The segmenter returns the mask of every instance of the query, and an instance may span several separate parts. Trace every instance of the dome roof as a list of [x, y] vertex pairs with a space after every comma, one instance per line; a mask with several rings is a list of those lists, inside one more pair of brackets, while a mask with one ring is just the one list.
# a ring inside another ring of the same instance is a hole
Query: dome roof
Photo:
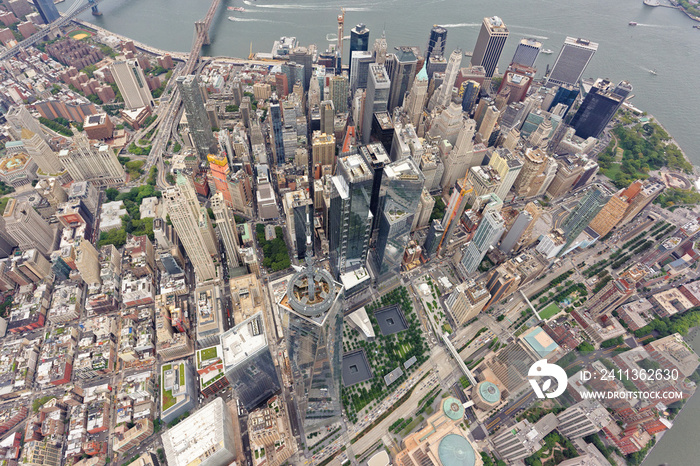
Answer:
[[494, 404], [500, 400], [500, 389], [493, 383], [488, 381], [484, 381], [479, 383], [477, 387], [479, 396], [486, 402], [490, 404]]
[[442, 466], [474, 466], [476, 462], [476, 453], [468, 440], [464, 437], [457, 434], [449, 434], [440, 441], [438, 448], [438, 455]]
[[457, 399], [453, 397], [449, 397], [444, 400], [442, 407], [444, 412], [446, 416], [455, 421], [459, 420], [463, 418], [465, 410], [461, 402]]

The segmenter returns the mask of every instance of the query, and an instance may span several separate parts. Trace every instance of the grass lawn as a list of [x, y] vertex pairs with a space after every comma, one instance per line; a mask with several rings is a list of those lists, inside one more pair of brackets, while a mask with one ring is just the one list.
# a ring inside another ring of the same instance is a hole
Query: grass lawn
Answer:
[[539, 312], [541, 318], [544, 320], [548, 319], [562, 311], [556, 303], [552, 303]]
[[180, 364], [179, 369], [179, 385], [181, 386], [185, 385], [185, 374], [184, 372], [185, 368], [184, 364]]
[[409, 344], [403, 344], [399, 346], [399, 356], [400, 358], [404, 358], [409, 351], [411, 350], [412, 346]]
[[615, 180], [617, 174], [621, 172], [621, 165], [618, 163], [613, 163], [610, 168], [606, 169], [601, 169], [600, 171], [607, 177], [612, 180]]
[[162, 407], [162, 411], [165, 411], [171, 407], [176, 403], [176, 399], [172, 396], [172, 390], [164, 390], [163, 392]]
[[216, 358], [217, 356], [217, 348], [215, 347], [209, 347], [211, 348], [206, 348], [201, 351], [201, 354], [202, 360], [206, 360]]

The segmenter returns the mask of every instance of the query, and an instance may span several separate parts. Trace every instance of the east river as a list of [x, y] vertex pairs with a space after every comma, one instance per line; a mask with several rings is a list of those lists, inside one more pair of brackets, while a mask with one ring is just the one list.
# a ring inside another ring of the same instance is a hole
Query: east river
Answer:
[[[204, 48], [203, 53], [210, 56], [248, 57], [251, 41], [253, 52], [271, 50], [273, 41], [283, 36], [296, 36], [301, 45], [316, 44], [322, 52], [337, 30], [336, 18], [342, 5], [346, 7], [345, 36], [356, 23], [364, 22], [371, 29], [370, 43], [385, 31], [389, 47], [413, 44], [425, 49], [430, 28], [436, 23], [448, 28], [447, 49], [471, 50], [476, 40], [483, 17], [497, 15], [502, 17], [511, 32], [500, 63], [501, 70], [507, 65], [520, 38], [530, 37], [543, 41], [543, 48], [554, 50], [552, 55], [540, 54], [536, 65], [543, 73], [547, 64], [552, 65], [566, 36], [583, 37], [600, 44], [584, 76], [609, 78], [614, 81], [629, 80], [634, 87], [632, 104], [654, 115], [674, 137], [694, 165], [700, 166], [700, 132], [697, 128], [700, 114], [700, 31], [691, 27], [696, 24], [680, 12], [669, 8], [643, 6], [642, 0], [584, 0], [572, 1], [550, 0], [500, 0], [496, 2], [468, 0], [387, 0], [381, 1], [297, 0], [224, 0], [212, 28], [212, 45]], [[107, 29], [161, 49], [186, 52], [190, 50], [195, 20], [203, 18], [211, 0], [105, 0], [98, 5], [104, 16], [96, 17], [84, 12], [81, 18]], [[676, 420], [676, 426], [659, 442], [644, 465], [653, 466], [666, 462], [670, 465], [696, 464], [700, 454], [700, 444], [696, 437], [700, 415], [700, 394], [691, 399]], [[244, 7], [245, 13], [226, 10], [227, 6]], [[64, 11], [73, 1], [69, 0], [58, 5]], [[700, 353], [700, 337], [692, 344]], [[634, 27], [628, 25], [629, 20], [639, 24]]]

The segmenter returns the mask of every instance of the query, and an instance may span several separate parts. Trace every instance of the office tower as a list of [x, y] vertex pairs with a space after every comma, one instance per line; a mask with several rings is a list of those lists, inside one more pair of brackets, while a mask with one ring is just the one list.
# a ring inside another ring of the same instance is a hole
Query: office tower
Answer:
[[460, 131], [463, 126], [463, 114], [460, 105], [453, 102], [435, 118], [432, 119], [430, 129], [426, 134], [432, 138], [436, 138], [438, 141], [447, 140], [451, 145], [455, 145]]
[[480, 86], [478, 82], [471, 80], [469, 80], [462, 83], [463, 88], [462, 93], [462, 110], [468, 114], [472, 114], [475, 108], [478, 98], [480, 91]]
[[133, 110], [147, 107], [150, 111], [154, 106], [154, 102], [141, 66], [136, 59], [114, 61], [110, 66], [110, 70], [114, 79], [123, 98], [126, 110]]
[[395, 129], [390, 113], [383, 110], [383, 112], [378, 112], [373, 115], [371, 133], [371, 139], [380, 142], [390, 154], [391, 153], [393, 140], [394, 139]]
[[369, 66], [374, 60], [372, 53], [368, 52], [357, 51], [352, 54], [351, 58], [352, 68], [349, 77], [349, 83], [350, 89], [353, 95], [359, 89], [367, 89]]
[[312, 137], [312, 166], [315, 167], [318, 165], [325, 166], [329, 166], [332, 168], [335, 164], [335, 137], [331, 134], [327, 134], [315, 131]]
[[393, 113], [393, 109], [402, 105], [406, 93], [409, 92], [416, 73], [417, 57], [411, 47], [397, 47], [395, 53], [388, 56], [385, 64], [390, 81], [391, 86], [388, 104], [388, 111]]
[[56, 154], [40, 135], [24, 127], [21, 132], [21, 139], [27, 152], [37, 165], [43, 174], [57, 174], [65, 171]]
[[283, 129], [282, 114], [279, 102], [274, 93], [269, 104], [271, 141], [273, 159], [273, 163], [281, 165], [286, 161], [284, 148]]
[[23, 105], [11, 106], [5, 116], [9, 130], [14, 140], [21, 140], [22, 129], [26, 129], [38, 135], [45, 140], [46, 136], [43, 132], [40, 124]]
[[425, 180], [423, 175], [411, 158], [408, 158], [390, 163], [384, 167], [384, 174], [382, 178], [382, 192], [380, 202], [380, 218], [378, 222], [378, 236], [374, 253], [375, 280], [379, 283], [392, 279], [398, 279], [405, 248], [408, 242], [414, 216], [418, 208]]
[[578, 158], [569, 156], [563, 156], [557, 158], [558, 169], [554, 178], [547, 189], [547, 194], [552, 198], [557, 198], [568, 192], [582, 173], [583, 169]]
[[453, 316], [456, 322], [460, 325], [466, 324], [472, 319], [478, 316], [490, 298], [490, 293], [481, 282], [478, 283], [473, 280], [469, 279], [457, 285], [445, 301], [447, 308]]
[[280, 317], [287, 342], [289, 365], [294, 382], [295, 400], [301, 427], [305, 436], [323, 431], [341, 421], [341, 398], [340, 385], [342, 365], [342, 335], [344, 291], [342, 285], [333, 280], [331, 274], [324, 269], [314, 266], [314, 257], [310, 254], [305, 258], [306, 266], [289, 280], [288, 290], [277, 304], [281, 307]]
[[206, 157], [209, 163], [209, 169], [210, 179], [213, 183], [217, 193], [221, 193], [225, 203], [230, 206], [232, 205], [232, 200], [229, 185], [228, 178], [231, 172], [229, 166], [227, 158], [224, 154], [218, 155], [210, 154]]
[[103, 143], [91, 144], [86, 135], [74, 130], [73, 143], [66, 149], [61, 150], [58, 155], [58, 159], [75, 181], [90, 181], [97, 186], [111, 186], [124, 183], [126, 178], [125, 171], [111, 147]]
[[[370, 31], [362, 22], [352, 29], [351, 28], [350, 43], [350, 57], [352, 57], [353, 52], [358, 51], [369, 51], [369, 37]], [[353, 70], [352, 69], [352, 61], [350, 64], [349, 71]]]
[[429, 81], [425, 65], [417, 74], [405, 103], [404, 108], [412, 125], [418, 128], [419, 121], [425, 107], [425, 103], [428, 89]]
[[419, 202], [418, 209], [415, 215], [411, 230], [412, 232], [421, 229], [429, 227], [430, 219], [435, 203], [435, 199], [431, 195], [424, 185]]
[[607, 80], [603, 79], [598, 79], [586, 96], [578, 110], [571, 121], [571, 125], [575, 130], [576, 135], [584, 139], [591, 137], [597, 138], [602, 132], [613, 117], [624, 101], [624, 97], [614, 93], [615, 89], [613, 84]]
[[203, 282], [216, 278], [215, 267], [200, 227], [201, 220], [201, 214], [199, 210], [194, 210], [188, 199], [191, 195], [190, 191], [194, 191], [182, 174], [178, 174], [177, 185], [166, 189], [163, 194], [165, 201], [166, 210], [182, 244], [193, 266], [198, 281]]
[[357, 154], [339, 158], [337, 164], [336, 175], [331, 178], [331, 187], [328, 235], [331, 267], [336, 277], [355, 270], [365, 266], [368, 252], [373, 216], [370, 210], [374, 174], [367, 162], [362, 156]]
[[54, 21], [60, 18], [60, 15], [53, 1], [54, 0], [34, 0], [33, 3], [40, 15], [45, 24], [49, 24]]
[[520, 132], [514, 127], [505, 135], [505, 140], [501, 144], [501, 146], [506, 148], [512, 151], [516, 149], [520, 138]]
[[563, 104], [567, 106], [567, 110], [564, 114], [564, 117], [568, 111], [576, 100], [579, 94], [579, 90], [577, 86], [567, 84], [563, 84], [557, 87], [552, 102], [546, 110], [550, 111], [560, 104]]
[[430, 224], [426, 238], [423, 248], [423, 253], [424, 257], [428, 259], [433, 257], [437, 252], [441, 241], [444, 235], [444, 229], [441, 224], [439, 220], [434, 219]]
[[576, 87], [584, 71], [598, 48], [598, 44], [585, 39], [569, 37], [567, 37], [548, 77], [545, 86], [550, 87], [557, 85], [567, 84]]
[[542, 183], [543, 174], [551, 159], [547, 155], [545, 152], [539, 149], [527, 149], [522, 158], [523, 165], [521, 170], [513, 185], [514, 191], [517, 197], [525, 198], [532, 197], [536, 195]]
[[439, 93], [437, 97], [437, 105], [446, 107], [451, 103], [453, 89], [461, 64], [463, 54], [461, 49], [456, 49], [451, 53], [445, 73], [445, 78], [439, 90]]
[[523, 162], [512, 152], [505, 148], [497, 148], [492, 153], [489, 165], [494, 168], [500, 177], [500, 183], [495, 192], [501, 200], [506, 200], [508, 194], [519, 174], [523, 166]]
[[422, 139], [418, 137], [413, 126], [409, 123], [404, 125], [397, 121], [395, 128], [393, 140], [391, 145], [390, 158], [393, 162], [406, 157], [411, 157], [418, 166], [421, 163], [425, 150]]
[[543, 121], [539, 124], [536, 130], [530, 134], [528, 141], [533, 148], [537, 148], [541, 146], [546, 146], [549, 140], [549, 136], [552, 132], [551, 118], [545, 117]]
[[469, 198], [473, 192], [473, 188], [466, 177], [458, 180], [452, 193], [441, 222], [441, 227], [444, 232], [437, 246], [437, 252], [441, 253], [448, 245], [452, 235], [460, 222], [460, 219], [466, 207]]
[[[291, 202], [288, 202], [287, 208], [291, 211], [290, 213], [292, 218], [287, 221], [287, 225], [293, 225], [293, 235], [296, 248], [296, 254], [298, 261], [305, 259], [307, 252], [307, 244], [306, 230], [307, 222], [313, 218], [313, 202], [305, 191], [296, 191], [298, 192], [287, 193], [286, 196], [291, 196]], [[312, 251], [308, 251], [310, 255]], [[302, 195], [295, 195], [297, 193]], [[310, 249], [311, 244], [308, 245]]]
[[563, 224], [562, 228], [566, 241], [560, 252], [556, 255], [560, 256], [568, 252], [569, 247], [590, 223], [593, 218], [598, 214], [605, 205], [611, 196], [611, 194], [607, 188], [601, 184], [597, 184], [592, 186], [579, 202], [576, 207]]
[[570, 439], [576, 439], [597, 433], [613, 421], [608, 411], [597, 401], [585, 399], [580, 402], [573, 405], [557, 415], [559, 423], [557, 430], [563, 435]]
[[330, 87], [330, 98], [332, 101], [336, 112], [342, 114], [347, 113], [348, 109], [349, 82], [346, 74], [338, 75], [331, 78]]
[[[193, 462], [202, 466], [214, 466], [227, 465], [235, 461], [242, 446], [237, 446], [232, 415], [223, 398], [215, 397], [212, 401], [193, 413], [177, 425], [167, 430], [162, 436], [163, 447], [168, 464], [179, 465], [189, 464]], [[196, 432], [196, 437], [192, 435]]]
[[304, 92], [309, 90], [310, 83], [313, 70], [312, 68], [313, 58], [310, 50], [305, 47], [296, 47], [289, 55], [289, 61], [294, 62], [298, 65], [303, 66], [303, 81], [302, 81]]
[[616, 87], [615, 85], [614, 93], [620, 96], [624, 99], [625, 99], [630, 95], [633, 90], [633, 86], [627, 81], [621, 81]]
[[486, 79], [490, 82], [490, 78], [492, 78], [496, 69], [502, 51], [509, 33], [508, 29], [500, 17], [495, 16], [488, 18], [484, 18], [478, 38], [476, 42], [471, 60], [471, 66], [484, 66]]
[[484, 214], [476, 230], [472, 239], [468, 244], [460, 263], [461, 269], [465, 276], [467, 276], [475, 272], [488, 251], [500, 238], [505, 229], [503, 218], [499, 212], [494, 210], [487, 210]]
[[638, 180], [631, 184], [627, 189], [625, 195], [629, 200], [629, 206], [621, 222], [625, 223], [631, 220], [656, 198], [663, 190], [665, 186], [664, 184], [658, 181], [651, 181], [647, 180], [643, 181]]
[[489, 141], [499, 117], [500, 113], [495, 105], [491, 105], [486, 108], [481, 123], [478, 130], [477, 140], [487, 146], [489, 145]]
[[[429, 79], [432, 80], [436, 73], [439, 75], [435, 77], [438, 78], [438, 76], [443, 76], [447, 68], [447, 61], [443, 55], [433, 54], [430, 58], [426, 60], [425, 68], [427, 69], [427, 74]], [[437, 78], [433, 84], [436, 89], [440, 86]]]
[[624, 225], [645, 207], [660, 193], [662, 189], [662, 183], [637, 180], [628, 187], [620, 190], [612, 196], [604, 207], [592, 221], [588, 226], [602, 237], [611, 231], [617, 225]]
[[372, 53], [373, 61], [379, 64], [384, 65], [386, 61], [387, 49], [387, 45], [386, 36], [383, 30], [381, 37], [375, 40]]
[[425, 54], [425, 58], [426, 64], [430, 57], [434, 55], [444, 56], [446, 42], [447, 36], [447, 29], [444, 28], [438, 25], [434, 25], [431, 30]]
[[533, 67], [542, 47], [542, 43], [534, 39], [528, 38], [523, 38], [518, 45], [511, 61], [511, 63], [515, 63], [529, 67]]
[[320, 131], [325, 134], [334, 135], [334, 120], [335, 112], [334, 105], [332, 100], [326, 100], [320, 103]]
[[379, 209], [382, 181], [384, 173], [384, 167], [391, 162], [391, 161], [384, 147], [381, 143], [373, 143], [368, 145], [360, 146], [358, 151], [372, 171], [373, 182], [370, 200], [370, 211], [373, 217], [372, 232], [376, 231], [379, 214]]
[[304, 66], [293, 61], [289, 61], [282, 64], [281, 69], [282, 73], [286, 76], [287, 87], [284, 91], [283, 95], [285, 96], [293, 92], [294, 85], [298, 82], [303, 86], [303, 82], [305, 78], [305, 71]]
[[213, 134], [211, 123], [208, 117], [204, 104], [203, 92], [198, 79], [196, 75], [180, 76], [176, 79], [176, 83], [181, 96], [186, 113], [189, 132], [193, 145], [201, 159], [205, 159], [208, 154], [216, 154], [218, 146]]
[[523, 235], [523, 234], [533, 220], [532, 214], [523, 209], [518, 215], [499, 246], [499, 248], [503, 253], [508, 254], [513, 251]]
[[598, 163], [594, 160], [589, 160], [585, 154], [580, 156], [582, 168], [581, 176], [577, 179], [573, 186], [573, 189], [577, 189], [585, 185], [593, 179], [599, 168]]
[[7, 204], [2, 216], [2, 220], [4, 224], [4, 230], [10, 238], [16, 242], [21, 250], [36, 249], [48, 257], [53, 250], [55, 234], [54, 230], [29, 203], [28, 201], [21, 201], [11, 198]]
[[443, 161], [444, 169], [441, 184], [443, 189], [452, 187], [457, 180], [463, 178], [471, 166], [476, 165], [480, 165], [480, 161], [473, 160], [473, 138], [475, 131], [475, 121], [471, 119], [463, 119], [462, 124], [454, 148]]
[[388, 104], [391, 82], [384, 66], [375, 63], [371, 63], [368, 68], [367, 89], [365, 98], [364, 111], [362, 121], [361, 134], [363, 144], [368, 144], [370, 140], [373, 113], [384, 112], [388, 111]]
[[262, 312], [258, 312], [221, 335], [221, 345], [223, 349], [223, 360], [225, 374], [242, 405], [250, 411], [257, 407], [275, 394], [281, 388], [266, 336]]
[[95, 247], [88, 240], [80, 239], [74, 246], [76, 256], [75, 257], [75, 265], [79, 272], [83, 281], [89, 285], [98, 285], [101, 283], [100, 274], [100, 268], [99, 253]]
[[526, 97], [532, 83], [535, 78], [536, 70], [537, 69], [516, 63], [511, 63], [504, 74], [502, 82], [499, 88], [499, 93], [507, 89], [510, 91], [506, 104], [523, 101]]
[[234, 218], [230, 210], [230, 206], [225, 202], [222, 193], [216, 193], [210, 200], [210, 204], [216, 220], [217, 230], [222, 241], [226, 252], [226, 258], [230, 269], [234, 268], [239, 266], [238, 241], [238, 233]]

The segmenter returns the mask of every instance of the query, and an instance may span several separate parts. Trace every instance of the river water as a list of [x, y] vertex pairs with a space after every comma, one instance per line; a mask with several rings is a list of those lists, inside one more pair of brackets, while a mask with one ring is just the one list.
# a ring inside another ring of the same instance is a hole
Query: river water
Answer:
[[[700, 167], [700, 133], [697, 129], [700, 112], [700, 55], [698, 51], [700, 31], [692, 28], [695, 23], [674, 9], [645, 7], [641, 0], [580, 0], [576, 1], [546, 0], [500, 0], [496, 2], [468, 0], [386, 0], [379, 2], [367, 0], [257, 0], [223, 0], [221, 9], [212, 26], [212, 45], [204, 48], [203, 53], [210, 56], [247, 57], [252, 43], [252, 50], [270, 52], [273, 41], [284, 35], [297, 37], [302, 45], [315, 43], [321, 51], [326, 48], [326, 36], [337, 32], [336, 18], [342, 6], [346, 6], [345, 36], [356, 23], [364, 22], [371, 29], [370, 43], [384, 31], [390, 48], [400, 45], [416, 45], [424, 50], [432, 24], [440, 24], [448, 28], [447, 49], [472, 50], [484, 16], [500, 15], [511, 32], [500, 62], [501, 70], [507, 65], [520, 38], [533, 37], [543, 42], [543, 47], [555, 50], [553, 55], [540, 55], [536, 65], [543, 72], [547, 64], [552, 65], [566, 36], [583, 37], [599, 43], [599, 49], [586, 70], [586, 76], [630, 81], [634, 87], [634, 105], [656, 116], [678, 142], [694, 164]], [[211, 0], [104, 0], [99, 7], [104, 16], [94, 17], [87, 12], [81, 18], [104, 28], [162, 49], [186, 52], [191, 48], [194, 21], [203, 17]], [[696, 437], [700, 415], [700, 394], [691, 399], [676, 420], [676, 425], [653, 450], [644, 466], [698, 464], [700, 445]], [[228, 6], [245, 7], [245, 12], [227, 11]], [[700, 336], [691, 343], [700, 354]], [[59, 10], [65, 10], [72, 0], [59, 4]], [[638, 27], [628, 26], [628, 21], [637, 21]], [[657, 76], [648, 72], [656, 69]]]

